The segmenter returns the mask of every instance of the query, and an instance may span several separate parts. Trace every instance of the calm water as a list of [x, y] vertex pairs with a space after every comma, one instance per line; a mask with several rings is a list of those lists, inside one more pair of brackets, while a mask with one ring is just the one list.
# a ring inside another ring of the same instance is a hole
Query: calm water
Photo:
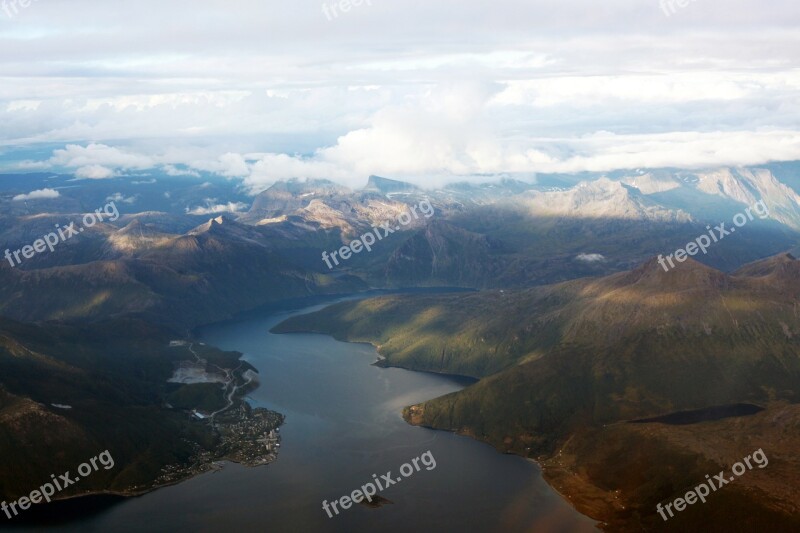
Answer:
[[[499, 454], [493, 448], [468, 438], [407, 425], [400, 416], [402, 407], [461, 389], [466, 383], [454, 378], [371, 366], [377, 357], [373, 346], [343, 343], [322, 335], [272, 335], [269, 329], [287, 317], [323, 307], [247, 318], [203, 330], [201, 341], [239, 352], [260, 371], [261, 387], [251, 395], [251, 403], [284, 413], [288, 417], [281, 431], [283, 439], [278, 460], [269, 466], [251, 469], [229, 464], [222, 470], [119, 504], [91, 517], [57, 529], [71, 531], [125, 532], [129, 531], [340, 532], [515, 531], [578, 532], [594, 530], [591, 521], [577, 513], [544, 483], [535, 464], [518, 457]], [[420, 471], [380, 493], [395, 503], [374, 510], [357, 504], [331, 519], [322, 509], [322, 500], [335, 500], [390, 470], [397, 478], [400, 465], [430, 450], [438, 463], [435, 469]]]

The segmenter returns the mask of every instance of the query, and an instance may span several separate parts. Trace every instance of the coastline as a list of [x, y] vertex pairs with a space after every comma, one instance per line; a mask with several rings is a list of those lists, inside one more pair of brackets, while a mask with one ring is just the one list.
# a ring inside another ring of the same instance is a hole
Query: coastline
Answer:
[[[94, 490], [53, 499], [50, 504], [34, 506], [39, 512], [29, 512], [7, 523], [12, 527], [17, 526], [25, 527], [42, 523], [68, 524], [74, 520], [82, 519], [84, 515], [64, 518], [60, 512], [58, 517], [52, 516], [44, 516], [53, 505], [67, 505], [87, 503], [97, 499], [111, 498], [115, 501], [103, 502], [99, 508], [87, 505], [86, 515], [93, 511], [100, 512], [110, 506], [155, 492], [161, 489], [175, 486], [197, 477], [215, 470], [214, 462], [238, 464], [250, 468], [271, 464], [277, 457], [265, 462], [254, 462], [225, 453], [208, 457], [200, 461], [182, 465], [173, 472], [169, 480], [158, 481], [158, 476], [151, 484], [122, 490]], [[311, 302], [306, 301], [290, 308], [282, 307], [266, 310], [256, 310], [244, 312], [234, 318], [218, 321], [195, 328], [190, 339], [199, 339], [199, 333], [203, 328], [237, 321], [246, 316], [259, 316], [303, 309], [310, 303], [314, 305], [323, 304], [327, 307], [347, 299], [365, 299], [379, 294], [411, 292], [404, 290], [371, 290], [360, 293], [311, 298], [317, 301]], [[396, 368], [418, 373], [435, 375], [475, 383], [478, 379], [470, 376], [423, 370], [386, 363], [385, 357], [380, 354], [380, 347], [368, 341], [361, 342], [342, 339], [335, 339], [343, 342], [368, 345], [374, 349], [377, 355], [376, 360], [370, 364], [383, 368]], [[236, 395], [236, 404], [227, 411], [233, 411], [245, 403], [252, 410], [264, 408], [252, 408], [245, 397], [250, 392], [260, 387], [260, 383], [254, 383], [254, 388], [247, 391], [241, 390]], [[468, 292], [467, 289], [446, 289], [441, 291], [424, 287], [420, 292]], [[461, 435], [470, 436], [481, 443], [491, 444], [466, 433], [454, 432]], [[311, 333], [336, 338], [328, 333], [317, 331], [308, 331]], [[281, 422], [278, 427], [284, 423], [283, 415], [277, 412], [281, 417]], [[430, 428], [439, 431], [450, 431], [437, 428]], [[209, 419], [205, 423], [214, 424]]]
[[[41, 523], [43, 516], [54, 506], [62, 506], [99, 498], [114, 498], [120, 501], [143, 496], [164, 488], [175, 486], [194, 478], [216, 470], [213, 463], [230, 463], [252, 468], [268, 465], [277, 460], [277, 453], [272, 459], [254, 461], [240, 457], [234, 452], [206, 458], [204, 460], [182, 465], [165, 465], [164, 469], [172, 466], [176, 467], [169, 480], [158, 481], [163, 475], [154, 478], [151, 484], [120, 490], [91, 490], [77, 494], [70, 494], [54, 498], [50, 503], [40, 504], [30, 509], [25, 515], [20, 515], [7, 523], [24, 526], [29, 523]], [[189, 333], [189, 339], [198, 339], [204, 328], [238, 321], [244, 318], [299, 310], [312, 306], [326, 304], [331, 305], [350, 299], [362, 299], [385, 294], [399, 293], [430, 292], [428, 288], [414, 289], [381, 289], [371, 288], [361, 292], [326, 295], [317, 295], [275, 302], [239, 313], [229, 318], [195, 326]], [[252, 411], [261, 410], [281, 416], [281, 421], [277, 428], [283, 425], [285, 418], [283, 414], [261, 408], [254, 408], [247, 403], [246, 395], [261, 386], [256, 382], [253, 387], [239, 392], [235, 397], [235, 403], [227, 411], [233, 410], [246, 403]], [[452, 288], [440, 288], [444, 292], [462, 292], [470, 289]], [[49, 521], [59, 522], [58, 518], [52, 517]], [[207, 423], [212, 426], [217, 425], [209, 419]]]
[[[5, 522], [8, 526], [32, 527], [36, 525], [67, 524], [74, 519], [82, 519], [85, 514], [76, 512], [93, 501], [103, 500], [99, 508], [91, 507], [88, 512], [99, 511], [129, 499], [143, 496], [161, 489], [177, 485], [199, 476], [224, 468], [224, 463], [236, 464], [251, 468], [269, 465], [278, 459], [277, 449], [267, 455], [256, 452], [262, 445], [254, 437], [272, 430], [278, 431], [285, 421], [284, 414], [262, 408], [252, 407], [244, 397], [261, 385], [255, 380], [250, 380], [246, 385], [238, 388], [233, 396], [233, 403], [214, 418], [208, 417], [202, 421], [217, 434], [219, 441], [213, 449], [202, 449], [186, 463], [164, 465], [151, 482], [120, 490], [88, 490], [84, 492], [62, 495], [52, 498], [50, 502], [35, 505], [25, 512]], [[235, 372], [236, 380], [243, 377], [237, 368]], [[222, 463], [223, 467], [215, 468], [217, 463]], [[187, 417], [192, 418], [191, 414], [187, 411]], [[252, 371], [247, 368], [244, 373]]]
[[[547, 486], [573, 509], [584, 517], [600, 530], [600, 525], [606, 525], [605, 516], [599, 519], [586, 513], [588, 508], [579, 504], [575, 498], [569, 493], [562, 493], [556, 485], [557, 480], [551, 473], [549, 467], [545, 464], [548, 458], [544, 458], [540, 461], [526, 456], [512, 450], [505, 450], [484, 439], [464, 430], [452, 430], [435, 427], [421, 423], [421, 417], [412, 411], [418, 406], [411, 405], [403, 408], [401, 415], [405, 422], [413, 426], [422, 427], [437, 431], [443, 431], [461, 436], [468, 437], [492, 447], [496, 452], [514, 455], [531, 462], [537, 466]], [[281, 322], [269, 330], [271, 334], [302, 334], [325, 335], [338, 341], [353, 344], [369, 345], [376, 351], [377, 359], [372, 365], [382, 368], [396, 368], [418, 373], [426, 373], [451, 378], [465, 382], [465, 387], [478, 382], [481, 378], [417, 368], [396, 364], [381, 353], [382, 346], [371, 341], [360, 339], [350, 339], [334, 332], [322, 331], [312, 328], [305, 328], [301, 330], [283, 331], [279, 330]], [[592, 485], [588, 484], [587, 487], [596, 488]], [[335, 305], [338, 301], [330, 304]]]
[[[590, 483], [575, 483], [574, 478], [577, 474], [564, 468], [559, 472], [548, 463], [556, 458], [543, 456], [537, 459], [531, 458], [513, 450], [505, 450], [471, 432], [464, 430], [454, 430], [439, 428], [422, 423], [422, 416], [418, 406], [407, 406], [403, 411], [403, 419], [410, 425], [438, 431], [443, 431], [466, 437], [485, 444], [493, 448], [497, 453], [515, 455], [536, 465], [541, 473], [542, 478], [553, 491], [576, 511], [594, 524], [597, 529], [604, 529], [600, 526], [607, 526], [609, 521], [613, 520], [613, 515], [606, 513], [588, 513], [597, 508], [581, 503], [587, 500], [600, 500], [605, 504], [613, 503], [606, 498], [592, 497], [588, 493], [598, 493], [605, 494]], [[568, 480], [572, 486], [580, 486], [585, 494], [580, 491], [565, 491], [564, 487]], [[563, 482], [561, 486], [557, 486], [559, 482]]]

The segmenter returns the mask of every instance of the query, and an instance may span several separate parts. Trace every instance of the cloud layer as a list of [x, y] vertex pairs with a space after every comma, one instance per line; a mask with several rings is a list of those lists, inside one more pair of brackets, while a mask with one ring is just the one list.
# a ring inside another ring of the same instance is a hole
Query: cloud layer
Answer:
[[[701, 0], [667, 17], [656, 0], [646, 2], [575, 0], [566, 5], [543, 0], [373, 2], [328, 21], [320, 3], [242, 0], [234, 7], [220, 1], [138, 2], [124, 7], [85, 0], [35, 3], [9, 20], [0, 12], [0, 64], [0, 161], [15, 169], [65, 169], [84, 179], [104, 179], [155, 168], [172, 175], [195, 175], [203, 171], [244, 180], [254, 190], [286, 177], [324, 177], [361, 185], [369, 174], [383, 174], [429, 185], [474, 176], [666, 166], [690, 167], [749, 164], [800, 158], [800, 13], [790, 1], [775, 1], [767, 8], [754, 0]], [[12, 148], [62, 144], [50, 157], [20, 163], [11, 156]]]

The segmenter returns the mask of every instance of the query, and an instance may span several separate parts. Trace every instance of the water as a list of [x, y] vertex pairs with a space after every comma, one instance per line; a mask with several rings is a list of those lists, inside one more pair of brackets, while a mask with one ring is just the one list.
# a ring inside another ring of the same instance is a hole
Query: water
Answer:
[[[183, 483], [114, 505], [107, 510], [57, 529], [68, 531], [128, 532], [193, 531], [345, 532], [512, 531], [572, 532], [593, 531], [593, 522], [576, 512], [541, 479], [537, 465], [519, 457], [500, 454], [491, 447], [466, 437], [407, 425], [401, 417], [402, 407], [452, 392], [468, 385], [463, 379], [372, 366], [378, 355], [370, 345], [342, 343], [321, 335], [272, 335], [268, 330], [287, 317], [321, 308], [317, 306], [302, 310], [267, 314], [207, 328], [201, 333], [201, 341], [229, 350], [239, 350], [260, 372], [261, 387], [251, 394], [251, 404], [277, 410], [288, 417], [281, 430], [282, 443], [277, 461], [265, 467], [247, 468], [228, 463], [221, 472], [204, 474]], [[322, 509], [322, 500], [336, 500], [390, 470], [396, 479], [401, 465], [430, 450], [436, 461], [436, 469], [423, 469], [380, 493], [394, 504], [374, 509], [357, 504], [330, 519]]]

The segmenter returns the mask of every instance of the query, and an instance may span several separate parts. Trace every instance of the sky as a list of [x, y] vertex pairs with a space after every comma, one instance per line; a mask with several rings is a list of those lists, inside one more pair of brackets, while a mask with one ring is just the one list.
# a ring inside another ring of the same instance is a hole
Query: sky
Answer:
[[87, 180], [160, 172], [173, 175], [211, 172], [238, 180], [255, 192], [282, 178], [327, 178], [352, 186], [363, 185], [371, 173], [427, 185], [504, 176], [532, 179], [539, 173], [669, 167], [702, 168], [800, 160], [800, 10], [789, 0], [685, 0], [618, 0], [353, 0], [325, 1], [221, 0], [106, 2], [83, 0], [33, 0], [25, 7], [11, 0], [0, 0], [0, 169], [7, 172], [65, 171]]

